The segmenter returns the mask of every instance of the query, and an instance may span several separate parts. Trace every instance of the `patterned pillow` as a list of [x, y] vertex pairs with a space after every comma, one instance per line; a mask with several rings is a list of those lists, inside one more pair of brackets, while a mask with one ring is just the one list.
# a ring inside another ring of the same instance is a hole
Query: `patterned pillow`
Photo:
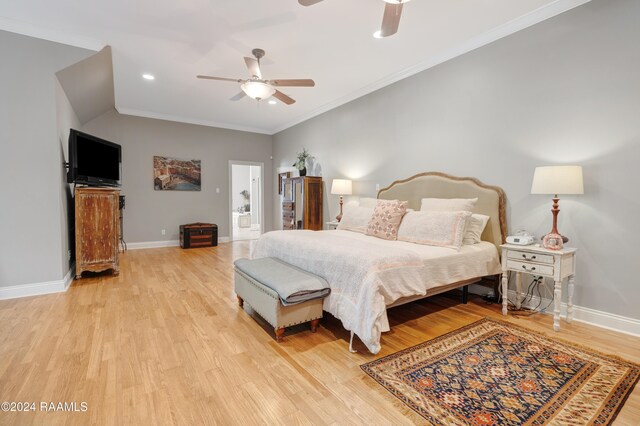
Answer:
[[403, 219], [398, 231], [397, 240], [420, 244], [452, 248], [458, 251], [462, 244], [467, 223], [471, 216], [471, 212], [466, 211], [448, 212], [431, 212], [418, 211], [407, 213]]
[[388, 240], [396, 240], [399, 226], [402, 219], [407, 209], [407, 202], [395, 200], [378, 200], [373, 212], [371, 219], [368, 224], [366, 234], [372, 236]]

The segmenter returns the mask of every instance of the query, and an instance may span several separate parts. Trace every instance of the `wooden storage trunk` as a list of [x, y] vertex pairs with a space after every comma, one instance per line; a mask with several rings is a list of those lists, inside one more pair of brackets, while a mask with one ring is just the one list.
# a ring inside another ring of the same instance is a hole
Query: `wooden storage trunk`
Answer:
[[217, 224], [199, 223], [180, 225], [180, 246], [183, 248], [209, 247], [218, 245], [218, 235]]

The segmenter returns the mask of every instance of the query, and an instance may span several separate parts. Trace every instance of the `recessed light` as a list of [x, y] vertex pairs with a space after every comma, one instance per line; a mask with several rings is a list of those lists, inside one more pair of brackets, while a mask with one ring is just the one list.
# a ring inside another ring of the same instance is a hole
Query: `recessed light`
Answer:
[[142, 74], [142, 77], [147, 80], [154, 80], [155, 78], [152, 74], [144, 73], [146, 74]]
[[378, 30], [373, 33], [373, 37], [376, 38], [380, 39], [383, 38], [381, 34], [381, 30]]
[[276, 105], [277, 103], [277, 101], [272, 99], [273, 100], [269, 100], [268, 103], [271, 105]]

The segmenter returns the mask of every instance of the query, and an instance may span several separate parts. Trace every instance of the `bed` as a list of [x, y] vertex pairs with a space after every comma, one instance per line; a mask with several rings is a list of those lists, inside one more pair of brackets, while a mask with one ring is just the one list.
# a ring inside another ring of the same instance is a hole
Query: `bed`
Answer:
[[381, 333], [389, 330], [386, 309], [477, 282], [484, 277], [500, 273], [499, 245], [503, 243], [506, 235], [505, 196], [501, 188], [484, 184], [473, 178], [452, 176], [437, 172], [428, 172], [397, 181], [378, 192], [378, 199], [407, 200], [409, 208], [419, 210], [422, 198], [479, 198], [473, 211], [490, 217], [479, 244], [463, 246], [458, 252], [452, 249], [397, 241], [389, 241], [350, 231], [274, 231], [264, 234], [257, 242], [252, 253], [253, 258], [274, 257], [326, 279], [331, 286], [331, 293], [324, 301], [323, 309], [338, 318], [346, 329], [357, 335], [372, 353], [379, 353]]

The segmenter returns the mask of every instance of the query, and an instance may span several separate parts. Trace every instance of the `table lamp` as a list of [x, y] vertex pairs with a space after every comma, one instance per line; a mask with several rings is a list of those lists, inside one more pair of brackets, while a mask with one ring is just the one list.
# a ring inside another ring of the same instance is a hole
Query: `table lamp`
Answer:
[[340, 211], [338, 216], [335, 218], [338, 222], [341, 220], [343, 213], [342, 214], [343, 200], [343, 195], [352, 195], [352, 181], [347, 179], [333, 179], [332, 184], [331, 190], [331, 194], [336, 195], [340, 195], [339, 203], [340, 207]]
[[562, 242], [567, 242], [568, 238], [564, 237], [558, 232], [557, 225], [557, 216], [560, 211], [558, 207], [559, 195], [584, 194], [583, 183], [582, 166], [547, 166], [535, 168], [531, 190], [531, 194], [548, 194], [553, 195], [553, 207], [551, 211], [553, 215], [553, 226], [551, 231], [543, 240], [545, 248], [562, 248], [562, 243], [559, 247], [548, 246], [546, 242], [556, 236], [560, 238]]

